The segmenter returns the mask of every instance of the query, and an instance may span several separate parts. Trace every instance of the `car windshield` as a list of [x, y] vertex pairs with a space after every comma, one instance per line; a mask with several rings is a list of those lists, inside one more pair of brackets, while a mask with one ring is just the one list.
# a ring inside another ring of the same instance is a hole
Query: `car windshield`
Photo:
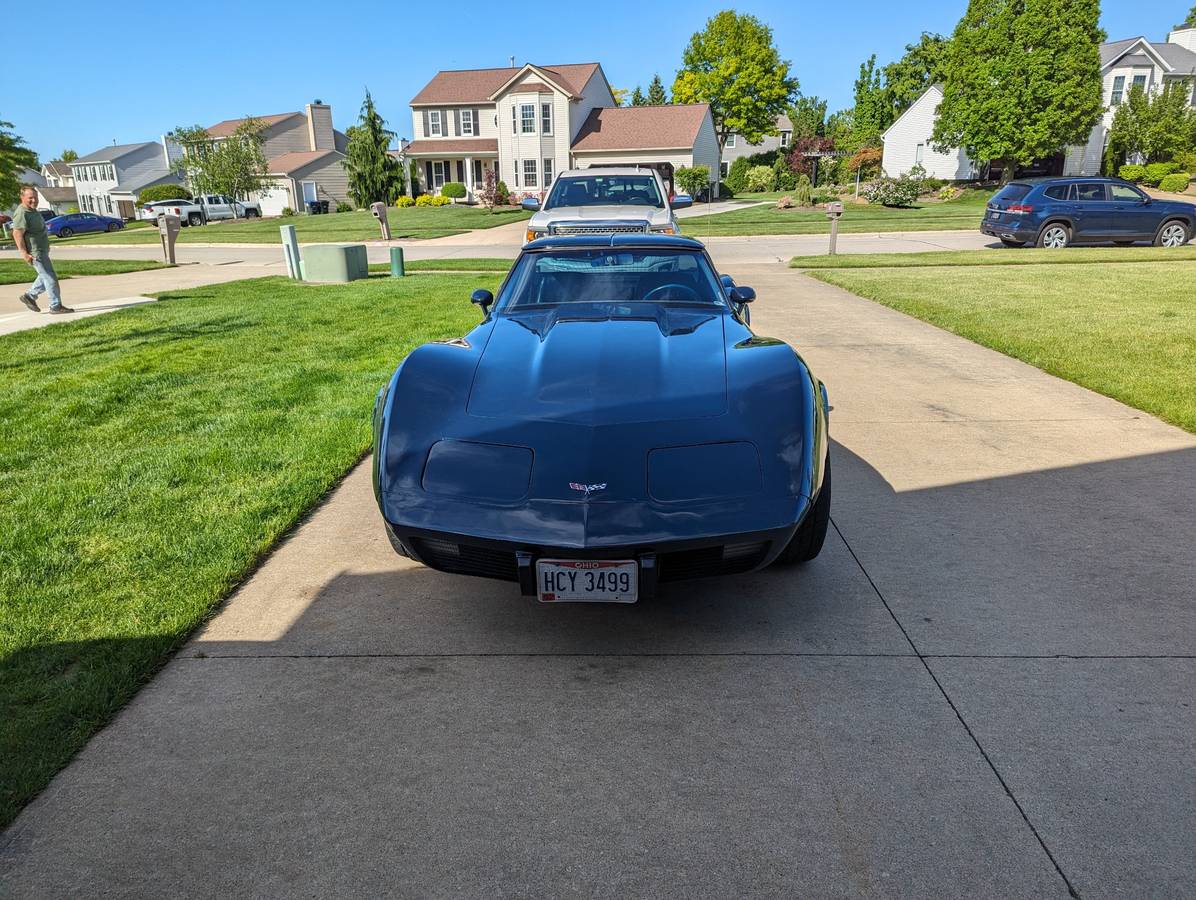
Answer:
[[558, 179], [549, 195], [544, 208], [614, 205], [627, 205], [664, 208], [664, 202], [654, 176], [640, 174], [565, 177]]
[[704, 255], [699, 252], [674, 248], [604, 249], [556, 250], [526, 253], [519, 259], [499, 298], [498, 311], [511, 313], [567, 304], [633, 304], [640, 303], [698, 305], [726, 304], [714, 273]]

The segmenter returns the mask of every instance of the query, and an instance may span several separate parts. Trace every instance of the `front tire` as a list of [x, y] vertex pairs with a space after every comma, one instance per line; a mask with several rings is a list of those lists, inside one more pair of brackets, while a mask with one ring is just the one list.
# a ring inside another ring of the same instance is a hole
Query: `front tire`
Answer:
[[776, 560], [778, 564], [789, 565], [807, 562], [818, 556], [824, 543], [830, 519], [831, 497], [831, 469], [829, 453], [826, 459], [823, 483], [815, 502], [792, 537], [789, 543]]
[[252, 209], [248, 209], [245, 213], [245, 219], [251, 219], [258, 218], [260, 214], [257, 210]]
[[1169, 220], [1162, 225], [1155, 237], [1154, 245], [1160, 247], [1177, 248], [1182, 246], [1188, 241], [1190, 236], [1186, 225], [1181, 220]]
[[121, 227], [114, 223], [110, 223], [107, 227], [107, 231], [110, 233], [120, 230], [118, 229]]
[[1072, 237], [1071, 232], [1067, 225], [1057, 222], [1052, 222], [1042, 229], [1038, 237], [1037, 246], [1041, 248], [1052, 249], [1064, 249], [1070, 245]]

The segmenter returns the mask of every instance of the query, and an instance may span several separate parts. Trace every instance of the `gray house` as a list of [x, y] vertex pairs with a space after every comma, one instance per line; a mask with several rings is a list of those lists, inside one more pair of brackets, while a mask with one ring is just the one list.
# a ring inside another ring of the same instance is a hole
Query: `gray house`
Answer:
[[181, 148], [164, 135], [159, 141], [138, 143], [105, 147], [71, 162], [70, 167], [73, 174], [80, 211], [131, 219], [135, 218], [137, 194], [143, 189], [152, 185], [167, 183], [180, 183], [181, 179], [172, 169], [173, 162], [181, 155]]
[[733, 133], [729, 135], [723, 149], [721, 160], [721, 176], [725, 178], [729, 171], [730, 165], [738, 158], [789, 147], [792, 139], [792, 126], [790, 120], [782, 114], [776, 120], [777, 135], [764, 137], [760, 144], [750, 144], [740, 135]]

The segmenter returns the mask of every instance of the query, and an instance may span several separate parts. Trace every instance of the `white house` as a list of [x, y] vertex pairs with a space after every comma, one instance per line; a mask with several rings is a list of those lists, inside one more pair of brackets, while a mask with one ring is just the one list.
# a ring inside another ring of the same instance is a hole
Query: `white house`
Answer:
[[[1142, 37], [1104, 43], [1100, 47], [1100, 54], [1105, 110], [1085, 144], [1069, 147], [1052, 159], [1043, 160], [1038, 167], [1044, 174], [1069, 175], [1093, 175], [1099, 173], [1109, 130], [1116, 109], [1136, 84], [1151, 93], [1160, 92], [1167, 83], [1196, 77], [1196, 28], [1182, 25], [1171, 32], [1166, 43], [1153, 43]], [[980, 177], [983, 166], [968, 159], [961, 149], [942, 154], [935, 152], [930, 145], [936, 112], [943, 95], [941, 86], [933, 84], [883, 135], [883, 169], [890, 177], [906, 173], [919, 161], [930, 176], [950, 180], [966, 180]], [[1189, 104], [1196, 103], [1196, 90], [1190, 84]]]
[[181, 157], [182, 149], [172, 140], [164, 135], [159, 141], [138, 143], [105, 147], [69, 163], [74, 179], [80, 211], [131, 219], [135, 216], [135, 205], [138, 193], [145, 188], [156, 184], [181, 182], [173, 167], [174, 161]]
[[943, 86], [936, 84], [930, 86], [911, 106], [904, 111], [882, 135], [883, 151], [882, 170], [892, 178], [907, 173], [916, 165], [921, 165], [929, 177], [954, 181], [972, 180], [979, 177], [978, 167], [961, 148], [942, 153], [933, 148], [931, 139], [938, 108], [943, 98]]
[[418, 163], [423, 190], [437, 194], [447, 182], [462, 182], [471, 197], [491, 170], [515, 193], [541, 193], [564, 169], [620, 161], [643, 162], [668, 161], [676, 165], [708, 164], [716, 187], [718, 175], [718, 150], [711, 122], [707, 131], [700, 120], [710, 117], [706, 105], [616, 108], [610, 87], [599, 63], [541, 66], [528, 63], [521, 67], [441, 71], [411, 100], [414, 140], [402, 149], [403, 158]]

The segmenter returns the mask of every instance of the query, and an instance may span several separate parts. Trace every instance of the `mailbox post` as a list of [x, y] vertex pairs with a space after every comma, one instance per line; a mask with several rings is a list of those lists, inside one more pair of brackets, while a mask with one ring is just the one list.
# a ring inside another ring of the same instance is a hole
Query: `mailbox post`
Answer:
[[833, 201], [825, 204], [827, 215], [831, 223], [829, 250], [829, 255], [836, 255], [836, 250], [838, 227], [838, 221], [843, 212], [843, 203], [840, 201]]
[[157, 219], [159, 233], [166, 263], [172, 266], [176, 265], [175, 245], [181, 226], [181, 221], [179, 216], [171, 214], [160, 214]]
[[372, 214], [379, 222], [383, 240], [388, 241], [391, 239], [387, 213], [386, 204], [382, 202], [375, 202], [370, 205]]

